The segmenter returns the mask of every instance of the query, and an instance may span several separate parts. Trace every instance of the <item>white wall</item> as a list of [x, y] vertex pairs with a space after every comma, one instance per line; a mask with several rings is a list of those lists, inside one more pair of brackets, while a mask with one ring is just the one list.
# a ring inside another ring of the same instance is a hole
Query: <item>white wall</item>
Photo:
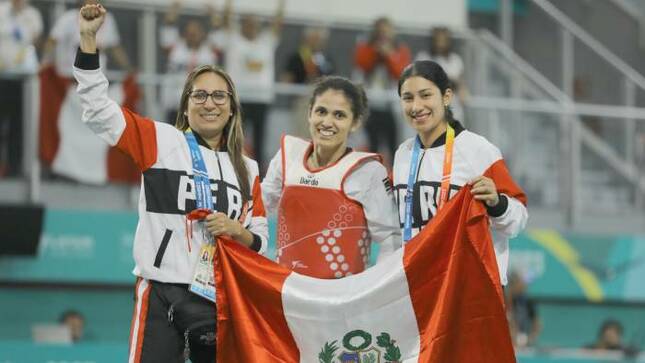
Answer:
[[[286, 18], [307, 18], [317, 23], [336, 22], [371, 23], [376, 17], [388, 15], [397, 26], [426, 28], [436, 25], [443, 25], [455, 28], [462, 28], [467, 27], [467, 7], [466, 0], [286, 0]], [[264, 15], [273, 14], [277, 5], [277, 0], [233, 0], [234, 12], [252, 12]], [[182, 0], [186, 7], [203, 9], [205, 2], [201, 0]], [[168, 5], [170, 0], [144, 0], [145, 3], [163, 5]], [[213, 2], [219, 9], [223, 4], [223, 0], [217, 0]]]

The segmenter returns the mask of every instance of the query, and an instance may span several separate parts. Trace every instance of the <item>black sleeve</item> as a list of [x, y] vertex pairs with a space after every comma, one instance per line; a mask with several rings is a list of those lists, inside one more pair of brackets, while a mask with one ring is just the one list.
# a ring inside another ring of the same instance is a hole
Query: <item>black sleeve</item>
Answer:
[[285, 70], [292, 73], [296, 73], [297, 69], [297, 65], [298, 57], [296, 54], [291, 54], [293, 55], [289, 56], [286, 64]]
[[259, 236], [256, 234], [252, 233], [253, 237], [253, 241], [250, 247], [253, 251], [258, 252], [260, 251], [262, 243], [260, 236]]
[[98, 48], [96, 54], [87, 53], [83, 53], [79, 47], [77, 50], [76, 56], [74, 64], [75, 67], [84, 70], [94, 70], [99, 69], [99, 53]]
[[304, 83], [306, 77], [304, 67], [300, 58], [299, 54], [296, 53], [289, 57], [285, 70], [285, 71], [291, 74], [293, 78], [294, 83]]
[[535, 320], [538, 316], [537, 309], [535, 304], [532, 300], [528, 300], [527, 307], [528, 312], [527, 310], [528, 315], [531, 320]]
[[489, 216], [494, 217], [498, 217], [504, 214], [506, 211], [508, 207], [508, 200], [506, 196], [498, 193], [499, 199], [499, 201], [497, 205], [493, 207], [490, 207], [486, 206], [487, 212]]

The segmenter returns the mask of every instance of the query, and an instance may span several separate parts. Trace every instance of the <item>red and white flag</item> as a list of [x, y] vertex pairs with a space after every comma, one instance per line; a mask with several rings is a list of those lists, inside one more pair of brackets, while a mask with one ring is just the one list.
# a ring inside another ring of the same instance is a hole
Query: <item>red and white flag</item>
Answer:
[[[55, 173], [87, 184], [104, 184], [108, 182], [121, 182], [136, 183], [140, 181], [140, 173], [133, 162], [127, 156], [117, 149], [108, 145], [91, 131], [81, 120], [82, 109], [79, 98], [76, 93], [74, 80], [57, 75], [53, 66], [44, 69], [39, 73], [40, 87], [40, 120], [39, 141], [41, 162]], [[134, 76], [130, 75], [120, 84], [115, 84], [110, 87], [110, 98], [133, 110], [140, 96]]]
[[470, 187], [466, 186], [451, 199], [433, 221], [403, 248], [377, 265], [359, 274], [336, 280], [321, 280], [297, 274], [233, 242], [219, 240], [215, 271], [217, 290], [217, 362], [283, 362], [324, 363], [353, 362], [512, 363], [515, 358], [505, 313], [502, 290], [489, 228], [489, 220], [483, 204], [472, 199]]

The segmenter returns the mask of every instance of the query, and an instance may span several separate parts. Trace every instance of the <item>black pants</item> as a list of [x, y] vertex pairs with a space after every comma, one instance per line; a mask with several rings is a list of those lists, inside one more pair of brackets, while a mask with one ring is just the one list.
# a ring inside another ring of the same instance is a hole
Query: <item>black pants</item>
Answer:
[[265, 131], [265, 120], [268, 107], [268, 104], [264, 103], [243, 103], [241, 104], [243, 115], [243, 121], [247, 129], [250, 125], [253, 130], [253, 142], [254, 158], [257, 162], [261, 173], [264, 171], [264, 161], [263, 154]]
[[380, 152], [381, 145], [385, 146], [387, 154], [386, 159], [389, 163], [393, 162], [393, 158], [397, 147], [397, 132], [396, 121], [390, 108], [383, 110], [370, 109], [370, 114], [367, 122], [365, 126], [369, 143], [369, 150], [373, 152]]
[[[133, 363], [184, 362], [186, 358], [186, 348], [189, 348], [189, 357], [193, 363], [214, 363], [216, 359], [215, 333], [216, 325], [216, 309], [215, 304], [188, 291], [188, 285], [163, 283], [142, 279], [138, 279], [135, 290], [135, 305], [131, 329], [129, 358], [128, 362]], [[200, 328], [203, 333], [203, 328], [207, 328], [209, 334], [202, 334], [200, 340]], [[192, 334], [186, 334], [186, 330], [191, 330]]]
[[23, 90], [23, 85], [21, 80], [0, 80], [0, 94], [3, 98], [0, 102], [0, 176], [5, 175], [13, 176], [21, 174], [22, 162], [23, 132], [22, 94]]

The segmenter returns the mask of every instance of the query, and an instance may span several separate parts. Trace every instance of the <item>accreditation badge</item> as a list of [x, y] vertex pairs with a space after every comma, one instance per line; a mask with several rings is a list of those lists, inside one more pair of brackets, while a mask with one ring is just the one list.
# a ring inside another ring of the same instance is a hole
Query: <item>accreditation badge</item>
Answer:
[[215, 302], [216, 289], [215, 288], [214, 265], [214, 255], [216, 246], [212, 243], [204, 243], [201, 249], [199, 256], [192, 281], [188, 290], [208, 300]]

